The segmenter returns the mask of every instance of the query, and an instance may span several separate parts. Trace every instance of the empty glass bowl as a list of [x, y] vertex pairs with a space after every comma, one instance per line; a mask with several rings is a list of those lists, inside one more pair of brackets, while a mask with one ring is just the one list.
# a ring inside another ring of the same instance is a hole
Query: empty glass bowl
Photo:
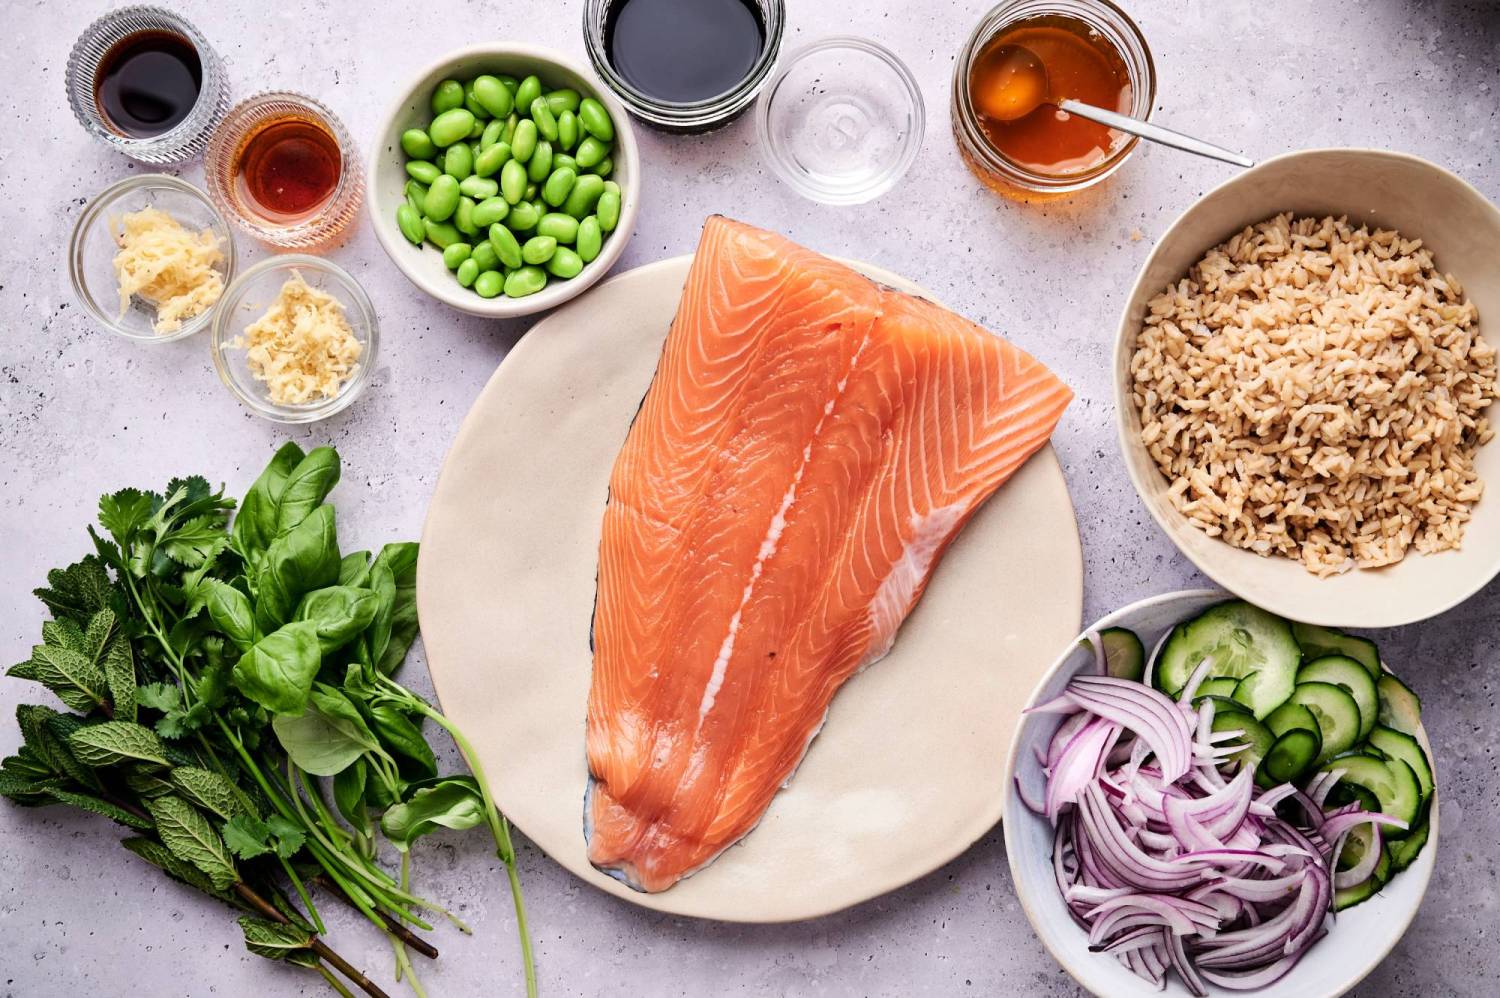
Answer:
[[85, 310], [99, 323], [119, 335], [141, 342], [164, 343], [189, 337], [209, 324], [217, 305], [182, 323], [179, 329], [166, 333], [155, 332], [156, 308], [135, 296], [121, 313], [118, 285], [113, 262], [119, 248], [115, 236], [120, 216], [148, 207], [158, 208], [192, 231], [211, 230], [219, 240], [224, 257], [221, 270], [226, 286], [235, 274], [236, 254], [229, 227], [203, 191], [182, 180], [163, 174], [147, 174], [128, 178], [107, 188], [87, 206], [75, 225], [69, 244], [69, 272], [74, 291]]
[[866, 202], [892, 188], [911, 166], [921, 146], [925, 125], [925, 110], [918, 86], [910, 71], [892, 52], [875, 42], [855, 37], [832, 37], [815, 42], [790, 55], [768, 85], [756, 112], [760, 137], [770, 163], [779, 176], [803, 196], [828, 204], [856, 204]]
[[[369, 381], [375, 364], [378, 341], [378, 322], [372, 303], [359, 283], [342, 268], [322, 258], [301, 254], [288, 254], [271, 257], [247, 269], [227, 290], [215, 314], [211, 342], [214, 365], [223, 383], [244, 405], [262, 417], [282, 423], [306, 423], [326, 418], [348, 407]], [[280, 405], [269, 400], [265, 383], [258, 381], [249, 367], [246, 348], [234, 344], [243, 332], [268, 310], [295, 271], [311, 286], [339, 300], [353, 333], [363, 348], [355, 369], [335, 396], [297, 405]]]

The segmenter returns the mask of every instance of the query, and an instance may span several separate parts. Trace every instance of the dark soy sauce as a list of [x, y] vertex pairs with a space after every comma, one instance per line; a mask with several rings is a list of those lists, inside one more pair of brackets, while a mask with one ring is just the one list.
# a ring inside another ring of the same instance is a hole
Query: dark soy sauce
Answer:
[[758, 8], [749, 0], [618, 0], [607, 12], [606, 43], [611, 65], [632, 87], [653, 98], [669, 102], [686, 103], [711, 99], [731, 90], [748, 75], [761, 55], [766, 37]]
[[100, 61], [95, 82], [97, 104], [107, 122], [120, 133], [132, 138], [147, 138], [163, 134], [184, 120], [197, 102], [202, 84], [202, 67], [199, 55], [188, 39], [171, 32], [150, 30], [129, 35], [114, 45]]

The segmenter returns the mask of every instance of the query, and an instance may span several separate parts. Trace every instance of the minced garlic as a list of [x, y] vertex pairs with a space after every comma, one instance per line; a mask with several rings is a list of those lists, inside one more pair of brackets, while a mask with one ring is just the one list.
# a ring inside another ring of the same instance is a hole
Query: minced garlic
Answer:
[[246, 361], [254, 378], [268, 385], [268, 399], [276, 405], [295, 405], [337, 396], [343, 383], [353, 375], [363, 350], [346, 317], [342, 304], [333, 296], [309, 285], [295, 269], [268, 310], [229, 345], [247, 350]]
[[123, 215], [114, 234], [119, 249], [113, 261], [120, 297], [120, 314], [123, 318], [136, 294], [157, 309], [154, 331], [161, 335], [179, 330], [183, 322], [205, 312], [218, 301], [224, 290], [223, 276], [219, 269], [224, 259], [218, 239], [210, 228], [194, 234], [169, 214], [153, 206]]

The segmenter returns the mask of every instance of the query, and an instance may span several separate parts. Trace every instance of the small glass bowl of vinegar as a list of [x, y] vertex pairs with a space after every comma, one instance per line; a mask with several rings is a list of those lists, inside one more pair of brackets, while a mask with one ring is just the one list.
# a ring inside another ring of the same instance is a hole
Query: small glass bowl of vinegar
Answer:
[[1054, 96], [1071, 97], [1148, 121], [1156, 95], [1156, 73], [1150, 50], [1137, 24], [1110, 0], [1006, 0], [989, 11], [974, 29], [954, 65], [951, 106], [953, 133], [964, 161], [984, 183], [1002, 195], [1021, 201], [1044, 201], [1064, 197], [1100, 183], [1121, 167], [1139, 142], [1135, 137], [1071, 116], [1046, 103], [1019, 121], [1004, 123], [988, 120], [976, 105], [973, 90], [981, 81], [994, 50], [1000, 44], [1019, 44], [1031, 49], [1048, 68], [1053, 90], [1068, 89]]

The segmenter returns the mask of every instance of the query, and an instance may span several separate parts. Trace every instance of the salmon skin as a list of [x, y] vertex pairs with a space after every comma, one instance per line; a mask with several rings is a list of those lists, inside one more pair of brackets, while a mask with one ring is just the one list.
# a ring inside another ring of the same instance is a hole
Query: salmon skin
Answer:
[[748, 225], [712, 216], [705, 228], [653, 381], [612, 470], [601, 539], [586, 743], [590, 778], [585, 798], [584, 831], [591, 863], [639, 891], [660, 892], [711, 861], [755, 826], [805, 753], [842, 682], [886, 653], [948, 544], [980, 505], [1046, 442], [1073, 394], [1050, 370], [1016, 347], [930, 302], [881, 287], [839, 263]]

